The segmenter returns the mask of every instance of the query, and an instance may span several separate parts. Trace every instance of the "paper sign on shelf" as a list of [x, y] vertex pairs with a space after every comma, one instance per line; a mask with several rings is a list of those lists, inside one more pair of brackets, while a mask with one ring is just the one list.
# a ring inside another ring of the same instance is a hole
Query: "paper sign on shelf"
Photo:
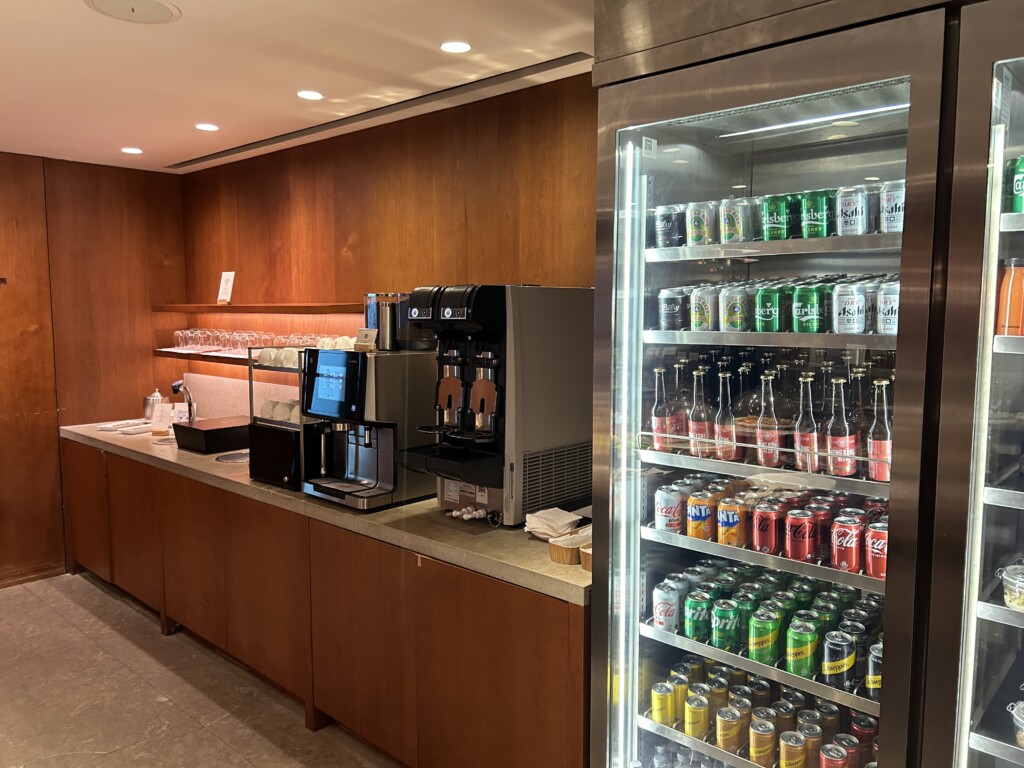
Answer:
[[371, 352], [375, 349], [375, 345], [377, 336], [377, 329], [359, 329], [353, 347], [356, 352]]
[[219, 291], [217, 299], [217, 304], [230, 304], [235, 276], [235, 271], [222, 272]]
[[170, 432], [170, 426], [174, 411], [174, 404], [169, 402], [167, 403], [159, 403], [155, 405], [151, 426], [151, 433], [155, 435], [168, 435]]

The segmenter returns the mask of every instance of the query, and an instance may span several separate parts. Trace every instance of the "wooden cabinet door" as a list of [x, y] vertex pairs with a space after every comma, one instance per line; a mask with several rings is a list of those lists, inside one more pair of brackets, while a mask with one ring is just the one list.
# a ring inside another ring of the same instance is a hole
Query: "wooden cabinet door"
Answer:
[[304, 701], [310, 700], [311, 678], [310, 663], [310, 585], [308, 520], [305, 516], [228, 493], [224, 499], [225, 543], [224, 552], [227, 619], [227, 649], [229, 653]]
[[224, 509], [232, 495], [225, 491], [167, 472], [160, 472], [160, 514], [162, 526], [165, 612], [169, 619], [182, 625], [221, 649], [227, 649], [227, 637], [224, 554], [225, 548]]
[[61, 439], [62, 463], [62, 480], [67, 550], [67, 559], [70, 564], [85, 568], [106, 581], [111, 581], [110, 527], [109, 523], [104, 453], [100, 450], [66, 439]]
[[148, 465], [111, 454], [106, 454], [107, 495], [109, 512], [112, 570], [112, 582], [156, 610], [160, 609], [163, 592], [163, 578], [160, 521], [157, 508], [160, 476], [164, 473]]
[[316, 706], [355, 733], [408, 766], [417, 766], [416, 678], [413, 605], [408, 592], [417, 556], [407, 551], [315, 520], [310, 520], [310, 555], [312, 602], [314, 696]]
[[427, 768], [455, 765], [485, 764], [493, 768], [520, 768], [527, 766], [582, 768], [579, 744], [584, 724], [582, 672], [579, 668], [580, 638], [576, 637], [568, 603], [421, 556], [414, 577], [417, 704], [420, 766]]

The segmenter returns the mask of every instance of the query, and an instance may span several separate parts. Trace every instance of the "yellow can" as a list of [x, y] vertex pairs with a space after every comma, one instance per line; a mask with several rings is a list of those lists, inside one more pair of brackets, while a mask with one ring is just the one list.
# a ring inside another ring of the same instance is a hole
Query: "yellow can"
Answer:
[[675, 674], [668, 679], [668, 683], [672, 685], [674, 690], [675, 710], [677, 719], [685, 709], [685, 701], [689, 694], [689, 685], [688, 678], [682, 675]]
[[709, 703], [706, 697], [691, 695], [686, 700], [684, 718], [684, 733], [690, 737], [703, 740], [709, 729]]
[[734, 707], [724, 707], [718, 710], [716, 717], [716, 747], [732, 754], [737, 754], [741, 745], [741, 739], [742, 721], [740, 713]]
[[654, 685], [651, 690], [651, 718], [654, 722], [671, 727], [675, 724], [677, 718], [675, 710], [675, 694], [672, 684], [662, 682]]
[[726, 678], [718, 677], [713, 677], [708, 679], [707, 684], [711, 690], [711, 695], [709, 698], [709, 704], [713, 713], [728, 704], [728, 696], [729, 682]]

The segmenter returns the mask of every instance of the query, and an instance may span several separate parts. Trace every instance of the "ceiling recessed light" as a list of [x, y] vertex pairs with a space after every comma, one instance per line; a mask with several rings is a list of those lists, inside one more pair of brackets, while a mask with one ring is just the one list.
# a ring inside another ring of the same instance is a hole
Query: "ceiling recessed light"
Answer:
[[833, 134], [826, 137], [827, 140], [838, 140], [848, 138], [847, 134]]
[[682, 148], [677, 146], [670, 146], [663, 149], [662, 152], [666, 154], [670, 153], [674, 153], [682, 151]]
[[858, 126], [860, 122], [849, 120], [839, 120], [831, 123], [832, 126], [839, 127], [851, 127]]
[[690, 161], [686, 159], [677, 159], [672, 161], [673, 163], [678, 164], [689, 164]]
[[740, 185], [733, 185], [732, 188], [735, 189], [745, 189], [747, 185], [743, 184], [738, 184]]
[[866, 181], [872, 181], [872, 182], [881, 180], [880, 179], [880, 177], [874, 176], [870, 176], [868, 177], [864, 177], [865, 182]]
[[323, 94], [314, 90], [301, 90], [297, 92], [297, 96], [302, 99], [313, 101], [318, 101], [324, 98]]
[[447, 53], [465, 53], [471, 51], [471, 46], [469, 43], [461, 41], [449, 41], [441, 44], [440, 49]]
[[133, 147], [122, 147], [120, 151], [123, 153], [133, 155], [140, 155], [144, 152], [141, 148]]
[[198, 130], [208, 132], [215, 132], [220, 130], [219, 126], [211, 123], [197, 123], [194, 127]]

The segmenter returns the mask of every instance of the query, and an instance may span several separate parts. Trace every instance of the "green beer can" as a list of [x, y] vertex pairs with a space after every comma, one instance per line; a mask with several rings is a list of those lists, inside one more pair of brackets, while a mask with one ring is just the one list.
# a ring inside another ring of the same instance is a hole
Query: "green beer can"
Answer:
[[781, 293], [780, 288], [768, 286], [759, 288], [755, 294], [754, 309], [754, 332], [782, 332]]
[[753, 661], [773, 666], [779, 656], [779, 637], [781, 629], [781, 623], [778, 617], [769, 611], [759, 610], [752, 614], [749, 624], [748, 647], [748, 657]]
[[763, 239], [767, 241], [787, 240], [796, 235], [793, 225], [795, 218], [795, 209], [799, 202], [794, 200], [788, 195], [773, 195], [764, 197], [762, 204], [762, 217]]
[[705, 642], [709, 639], [711, 632], [711, 613], [712, 599], [706, 592], [690, 592], [685, 599], [684, 606], [684, 634], [687, 638], [701, 642]]
[[739, 644], [739, 609], [733, 600], [722, 599], [715, 602], [711, 614], [711, 645], [716, 648], [728, 651]]
[[822, 292], [820, 285], [805, 284], [796, 287], [793, 298], [792, 311], [792, 331], [798, 333], [821, 333], [822, 329], [825, 309]]
[[823, 238], [828, 236], [828, 230], [831, 208], [827, 190], [806, 191], [800, 195], [800, 217], [801, 233], [803, 238]]
[[813, 679], [816, 671], [815, 656], [817, 641], [817, 630], [814, 625], [800, 621], [792, 623], [786, 634], [785, 668], [788, 673], [809, 679]]
[[1024, 156], [1020, 156], [1016, 161], [1013, 167], [1011, 194], [1012, 192], [1012, 211], [1016, 213], [1024, 212]]

